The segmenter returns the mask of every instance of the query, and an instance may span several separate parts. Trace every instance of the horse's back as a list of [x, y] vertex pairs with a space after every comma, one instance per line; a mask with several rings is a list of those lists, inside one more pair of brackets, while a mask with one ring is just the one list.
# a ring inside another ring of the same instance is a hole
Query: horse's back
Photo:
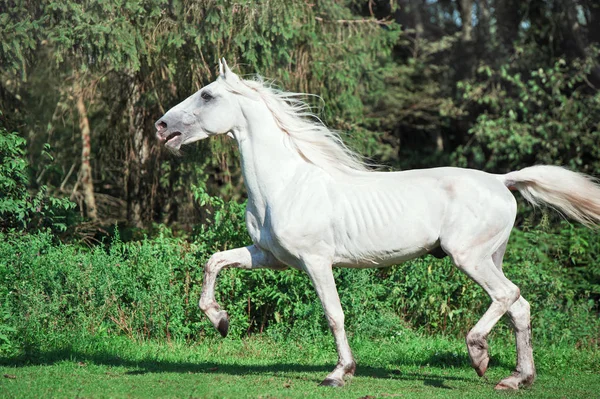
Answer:
[[336, 263], [346, 266], [369, 267], [398, 263], [428, 253], [440, 245], [440, 241], [453, 239], [453, 232], [458, 232], [466, 226], [473, 231], [460, 234], [469, 235], [503, 230], [507, 224], [513, 224], [516, 207], [514, 197], [494, 175], [475, 170], [448, 167], [397, 172], [372, 172], [359, 175], [355, 181], [343, 181], [330, 187], [334, 213], [332, 221], [336, 252]]

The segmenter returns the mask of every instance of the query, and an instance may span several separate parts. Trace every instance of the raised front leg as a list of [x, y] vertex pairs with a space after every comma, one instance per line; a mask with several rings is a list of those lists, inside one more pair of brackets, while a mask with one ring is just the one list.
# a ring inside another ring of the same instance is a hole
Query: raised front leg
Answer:
[[204, 277], [201, 296], [199, 304], [200, 309], [206, 314], [216, 329], [220, 332], [223, 337], [227, 336], [229, 325], [229, 320], [227, 312], [221, 309], [215, 299], [215, 284], [218, 273], [225, 267], [233, 267], [247, 269], [267, 268], [278, 269], [284, 269], [287, 267], [280, 262], [271, 254], [253, 245], [246, 247], [238, 248], [213, 254], [205, 266]]
[[341, 305], [332, 271], [330, 262], [312, 261], [310, 262], [305, 262], [304, 268], [311, 279], [313, 283], [325, 313], [330, 328], [334, 336], [338, 354], [338, 362], [335, 368], [320, 385], [327, 386], [344, 386], [344, 377], [353, 377], [356, 367], [346, 335], [344, 325], [344, 314]]

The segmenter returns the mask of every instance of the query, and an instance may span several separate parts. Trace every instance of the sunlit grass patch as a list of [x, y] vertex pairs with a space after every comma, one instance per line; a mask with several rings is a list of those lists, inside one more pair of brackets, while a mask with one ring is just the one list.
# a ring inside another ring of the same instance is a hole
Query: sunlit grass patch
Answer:
[[485, 378], [479, 378], [470, 367], [462, 340], [439, 337], [425, 337], [409, 333], [403, 339], [384, 339], [374, 340], [354, 336], [351, 341], [358, 364], [356, 375], [345, 387], [337, 389], [325, 388], [316, 386], [333, 367], [337, 360], [332, 339], [328, 336], [297, 340], [274, 339], [264, 336], [242, 339], [209, 339], [190, 344], [182, 342], [163, 343], [153, 342], [138, 342], [124, 338], [74, 338], [71, 344], [31, 351], [16, 358], [2, 358], [0, 392], [1, 397], [191, 397], [206, 398], [275, 397], [321, 397], [346, 398], [377, 397], [476, 398], [517, 396], [522, 397], [545, 397], [592, 398], [600, 392], [600, 377], [597, 366], [600, 361], [600, 351], [581, 351], [572, 347], [560, 346], [536, 348], [538, 379], [532, 388], [512, 394], [494, 392], [493, 388], [496, 382], [510, 373], [514, 364], [514, 349], [511, 343], [491, 342], [492, 363]]

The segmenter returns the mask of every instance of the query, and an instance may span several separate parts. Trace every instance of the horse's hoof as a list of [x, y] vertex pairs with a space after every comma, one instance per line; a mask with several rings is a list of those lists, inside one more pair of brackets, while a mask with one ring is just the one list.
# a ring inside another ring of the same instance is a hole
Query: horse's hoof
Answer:
[[483, 377], [483, 376], [487, 370], [489, 361], [489, 357], [487, 355], [486, 357], [482, 359], [478, 365], [474, 367], [476, 372], [477, 373], [479, 377]]
[[513, 381], [508, 381], [502, 380], [496, 385], [494, 389], [497, 390], [518, 390], [518, 384]]
[[466, 341], [470, 359], [471, 359], [471, 364], [477, 373], [479, 377], [482, 377], [485, 373], [488, 367], [489, 359], [488, 346], [486, 338], [480, 333], [476, 333], [470, 332], [467, 336]]
[[223, 338], [227, 337], [229, 325], [229, 320], [227, 315], [225, 312], [225, 314], [220, 320], [218, 324], [217, 329]]
[[329, 378], [327, 378], [318, 385], [320, 386], [338, 387], [342, 387], [344, 384], [344, 382], [340, 380]]
[[500, 381], [495, 387], [496, 390], [518, 390], [520, 386], [526, 387], [531, 386], [535, 378], [535, 373], [526, 373], [514, 372], [512, 375]]

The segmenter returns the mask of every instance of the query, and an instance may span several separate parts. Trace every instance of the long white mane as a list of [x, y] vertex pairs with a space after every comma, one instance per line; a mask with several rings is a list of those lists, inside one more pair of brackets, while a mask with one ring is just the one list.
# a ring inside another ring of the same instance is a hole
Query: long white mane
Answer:
[[[278, 126], [288, 137], [291, 145], [305, 160], [327, 171], [339, 171], [343, 172], [360, 171], [368, 171], [367, 165], [362, 156], [358, 154], [346, 146], [338, 133], [330, 129], [311, 111], [311, 107], [301, 99], [308, 95], [301, 93], [287, 92], [268, 86], [260, 76], [253, 80], [242, 80], [243, 84], [258, 94], [271, 112]], [[245, 94], [235, 88], [231, 88], [239, 94]]]

